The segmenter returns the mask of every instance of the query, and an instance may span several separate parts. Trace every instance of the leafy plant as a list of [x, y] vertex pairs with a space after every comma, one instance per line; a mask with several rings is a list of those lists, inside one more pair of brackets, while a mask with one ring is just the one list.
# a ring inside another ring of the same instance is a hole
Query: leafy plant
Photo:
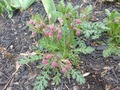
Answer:
[[120, 13], [115, 10], [114, 9], [111, 13], [110, 11], [106, 9], [106, 13], [108, 16], [107, 20], [106, 18], [107, 22], [106, 20], [107, 24], [107, 26], [110, 28], [107, 32], [107, 34], [110, 39], [108, 41], [109, 45], [108, 49], [106, 49], [103, 53], [105, 57], [107, 57], [112, 54], [119, 55], [120, 55], [119, 52], [120, 54], [119, 50], [120, 50], [119, 46], [120, 48]]
[[80, 38], [76, 38], [76, 42], [75, 47], [78, 47], [73, 49], [75, 50], [72, 50], [77, 54], [81, 53], [86, 54], [92, 53], [94, 50], [95, 49], [90, 46], [86, 46], [85, 42], [84, 41], [79, 39]]
[[13, 15], [14, 10], [19, 9], [22, 11], [27, 9], [34, 1], [35, 3], [35, 0], [2, 0], [4, 1], [0, 1], [0, 14], [4, 12], [5, 9], [8, 13], [8, 17], [11, 18]]
[[[24, 64], [30, 63], [37, 60], [41, 60], [41, 63], [39, 64], [39, 68], [41, 68], [41, 75], [37, 77], [36, 83], [34, 89], [35, 90], [43, 90], [46, 86], [49, 80], [53, 80], [57, 86], [61, 81], [61, 77], [72, 78], [76, 80], [78, 82], [82, 84], [83, 83], [85, 83], [85, 80], [80, 71], [74, 68], [79, 65], [78, 64], [80, 61], [79, 55], [77, 54], [81, 53], [88, 54], [95, 50], [92, 47], [88, 46], [87, 47], [84, 40], [77, 38], [80, 36], [84, 37], [86, 33], [85, 34], [85, 30], [91, 30], [95, 28], [95, 30], [101, 30], [100, 26], [103, 26], [102, 27], [102, 29], [106, 29], [106, 27], [104, 27], [104, 25], [99, 24], [101, 25], [94, 24], [89, 22], [91, 26], [93, 24], [92, 28], [88, 26], [86, 24], [90, 17], [89, 15], [92, 11], [92, 9], [91, 5], [85, 8], [86, 12], [80, 11], [84, 13], [82, 14], [79, 14], [76, 10], [76, 8], [75, 8], [69, 3], [68, 2], [66, 6], [62, 1], [58, 4], [57, 9], [55, 16], [56, 15], [58, 22], [50, 24], [48, 24], [48, 19], [43, 19], [41, 15], [37, 14], [38, 15], [33, 15], [31, 19], [28, 23], [29, 26], [32, 30], [32, 34], [33, 36], [37, 34], [35, 33], [42, 34], [42, 38], [39, 41], [36, 52], [38, 54], [32, 56], [24, 57], [20, 62]], [[91, 37], [94, 32], [92, 32], [89, 36]], [[100, 35], [102, 31], [99, 34]], [[94, 34], [97, 35], [99, 35], [98, 34]]]
[[84, 30], [83, 33], [86, 38], [96, 39], [100, 37], [102, 34], [104, 32], [110, 29], [102, 22], [93, 22], [95, 23], [90, 22], [86, 22], [84, 23], [83, 23], [81, 28]]
[[44, 90], [45, 88], [48, 84], [48, 80], [50, 80], [49, 72], [51, 71], [45, 71], [47, 72], [42, 72], [40, 76], [37, 76], [35, 84], [36, 87], [33, 88], [33, 90]]
[[109, 14], [106, 14], [109, 16], [108, 19], [107, 23], [108, 22], [107, 24], [110, 29], [109, 31], [108, 29], [108, 36], [110, 36], [110, 42], [114, 43], [117, 47], [118, 46], [120, 45], [120, 31], [119, 33], [120, 27], [120, 13], [115, 10], [114, 10], [110, 13], [108, 10]]
[[120, 48], [115, 46], [114, 44], [110, 44], [108, 48], [107, 49], [103, 51], [103, 55], [104, 57], [108, 57], [112, 55], [113, 54], [120, 56]]

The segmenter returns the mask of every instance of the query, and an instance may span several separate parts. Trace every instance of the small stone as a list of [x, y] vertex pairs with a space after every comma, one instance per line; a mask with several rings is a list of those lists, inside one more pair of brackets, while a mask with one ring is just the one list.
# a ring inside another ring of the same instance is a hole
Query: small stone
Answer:
[[15, 32], [14, 31], [14, 35], [17, 35], [19, 33]]
[[22, 28], [22, 25], [20, 24], [18, 24], [18, 28]]
[[55, 83], [53, 82], [51, 82], [51, 85], [55, 85]]
[[10, 49], [13, 49], [13, 45], [10, 45]]

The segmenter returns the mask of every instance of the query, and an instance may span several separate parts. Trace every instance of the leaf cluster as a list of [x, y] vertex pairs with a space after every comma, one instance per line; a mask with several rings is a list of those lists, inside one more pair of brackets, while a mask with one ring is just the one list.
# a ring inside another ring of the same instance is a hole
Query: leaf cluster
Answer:
[[45, 71], [47, 72], [43, 71], [42, 70], [41, 75], [37, 76], [34, 86], [36, 86], [32, 89], [35, 90], [44, 90], [45, 88], [45, 86], [46, 88], [48, 84], [48, 80], [50, 80], [49, 71]]
[[89, 54], [93, 52], [94, 50], [95, 49], [90, 46], [87, 46], [85, 43], [85, 41], [81, 40], [78, 38], [77, 37], [74, 44], [76, 48], [77, 47], [76, 49], [75, 47], [73, 51], [77, 54], [81, 53], [85, 54]]
[[119, 50], [120, 44], [120, 13], [115, 10], [114, 9], [111, 13], [110, 11], [106, 9], [105, 11], [108, 16], [106, 19], [107, 26], [111, 29], [107, 30], [107, 34], [109, 38], [108, 41], [108, 45], [109, 45], [107, 49], [103, 51], [103, 56], [106, 57], [107, 57], [113, 54], [120, 56], [120, 48]]
[[84, 37], [86, 37], [88, 40], [88, 38], [95, 39], [99, 38], [102, 34], [104, 32], [110, 29], [103, 23], [101, 22], [84, 22], [81, 26], [81, 27], [83, 31]]
[[40, 60], [42, 59], [42, 55], [31, 55], [33, 56], [23, 57], [21, 58], [19, 62], [22, 64], [24, 64], [31, 63], [35, 61]]
[[107, 10], [106, 11], [107, 16], [108, 14], [107, 22], [107, 26], [111, 29], [107, 31], [108, 35], [110, 38], [109, 42], [113, 43], [117, 46], [118, 45], [120, 45], [120, 30], [119, 32], [120, 28], [120, 13], [115, 10], [114, 10], [111, 12]]
[[75, 69], [71, 69], [70, 73], [71, 73], [73, 79], [74, 79], [78, 82], [82, 84], [86, 83], [85, 82], [85, 79], [84, 78], [80, 71], [79, 71]]
[[[94, 33], [92, 31], [95, 27], [95, 30], [94, 31], [98, 29], [98, 26], [101, 27], [102, 25], [100, 26], [92, 23], [90, 23], [84, 24], [86, 23], [83, 23], [87, 21], [92, 10], [92, 6], [87, 6], [89, 7], [85, 8], [86, 12], [85, 11], [84, 14], [79, 15], [78, 13], [73, 6], [69, 3], [66, 5], [65, 5], [62, 0], [58, 5], [57, 8], [56, 16], [61, 18], [63, 21], [62, 26], [59, 21], [59, 23], [54, 23], [54, 30], [55, 28], [53, 35], [51, 36], [44, 35], [45, 30], [46, 31], [50, 32], [49, 30], [51, 25], [47, 25], [49, 24], [45, 21], [43, 19], [40, 15], [36, 15], [31, 19], [33, 20], [35, 24], [33, 25], [29, 25], [31, 29], [36, 30], [34, 31], [43, 35], [39, 42], [38, 50], [36, 51], [38, 55], [40, 55], [40, 57], [39, 58], [36, 54], [35, 58], [34, 56], [23, 58], [27, 60], [21, 60], [21, 63], [25, 64], [28, 62], [32, 62], [38, 60], [44, 59], [45, 58], [44, 56], [49, 53], [49, 54], [54, 55], [52, 59], [49, 59], [49, 63], [47, 65], [43, 65], [43, 63], [40, 63], [39, 67], [41, 68], [42, 72], [42, 74], [41, 75], [37, 77], [36, 83], [34, 89], [35, 90], [43, 90], [46, 86], [48, 81], [51, 79], [55, 82], [56, 85], [60, 83], [61, 81], [61, 77], [65, 77], [69, 76], [76, 80], [76, 81], [81, 83], [81, 84], [85, 83], [85, 80], [79, 70], [74, 69], [76, 65], [78, 65], [80, 59], [79, 58], [78, 54], [81, 53], [87, 54], [92, 52], [95, 50], [91, 47], [86, 45], [84, 41], [77, 38], [76, 33], [77, 31], [81, 31], [85, 34], [87, 30], [91, 30], [92, 34], [91, 32], [89, 35], [90, 38]], [[70, 61], [71, 67], [69, 71], [65, 73], [61, 72], [62, 70], [62, 68], [64, 68], [66, 64], [65, 61], [67, 59]], [[58, 62], [58, 67], [54, 68], [50, 64], [54, 61]], [[59, 40], [56, 36], [58, 35], [58, 30], [60, 30], [62, 31], [62, 35], [60, 39]], [[80, 18], [83, 21], [79, 26], [75, 21], [75, 20]], [[84, 15], [85, 13], [87, 15], [85, 19], [82, 19], [81, 18], [84, 16]], [[71, 23], [73, 23], [75, 28], [74, 30], [71, 26]], [[51, 73], [47, 73], [47, 72], [49, 69]], [[40, 54], [41, 53], [43, 54], [43, 58]], [[89, 26], [87, 26], [87, 24], [91, 25]], [[90, 26], [93, 25], [92, 28]], [[97, 35], [96, 33], [95, 35]], [[52, 76], [51, 74], [52, 72]], [[48, 76], [49, 74], [50, 76]], [[50, 77], [48, 78], [46, 77]], [[50, 78], [51, 76], [52, 78]], [[97, 31], [96, 32], [97, 34]]]
[[13, 12], [17, 9], [21, 9], [22, 10], [20, 11], [25, 10], [34, 2], [36, 1], [34, 0], [1, 0], [0, 3], [0, 13], [1, 15], [4, 11], [5, 9], [8, 13], [8, 17], [11, 18], [13, 16]]
[[104, 57], [108, 57], [114, 54], [115, 55], [116, 55], [120, 56], [120, 48], [115, 46], [115, 45], [110, 43], [109, 47], [105, 50], [103, 51], [103, 55]]

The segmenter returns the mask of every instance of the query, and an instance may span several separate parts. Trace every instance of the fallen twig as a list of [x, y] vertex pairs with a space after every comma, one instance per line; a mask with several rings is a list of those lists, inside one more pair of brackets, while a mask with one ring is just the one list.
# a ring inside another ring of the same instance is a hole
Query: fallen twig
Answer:
[[16, 70], [13, 74], [10, 80], [8, 81], [3, 90], [7, 90], [7, 88], [13, 80], [15, 75], [19, 69], [20, 68], [20, 64], [19, 66], [17, 66]]

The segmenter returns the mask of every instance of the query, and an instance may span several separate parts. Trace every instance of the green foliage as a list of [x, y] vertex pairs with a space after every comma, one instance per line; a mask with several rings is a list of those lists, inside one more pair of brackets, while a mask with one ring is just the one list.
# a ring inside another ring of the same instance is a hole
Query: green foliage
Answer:
[[[120, 44], [120, 31], [119, 33], [120, 27], [120, 13], [115, 10], [114, 9], [111, 13], [107, 10], [106, 10], [108, 17], [109, 15], [108, 19], [107, 24], [110, 29], [110, 30], [107, 31], [108, 35], [110, 38], [110, 42], [116, 44], [114, 45], [119, 46]], [[108, 12], [109, 12], [109, 13], [108, 14]]]
[[61, 76], [62, 76], [58, 71], [58, 69], [55, 70], [57, 71], [53, 74], [55, 75], [53, 78], [54, 83], [57, 85], [61, 82]]
[[103, 51], [103, 55], [104, 57], [108, 57], [112, 55], [112, 54], [120, 56], [120, 48], [115, 46], [116, 45], [113, 44], [109, 45], [109, 47], [105, 50]]
[[21, 8], [22, 11], [25, 10], [37, 0], [19, 0], [19, 1]]
[[14, 10], [18, 9], [25, 10], [34, 2], [36, 1], [34, 0], [2, 0], [4, 1], [0, 1], [0, 14], [4, 12], [5, 9], [8, 13], [8, 17], [11, 18], [13, 15]]
[[91, 15], [90, 14], [92, 13], [93, 9], [92, 5], [88, 5], [85, 9], [81, 10], [80, 16], [81, 20], [86, 21], [88, 21], [90, 19]]
[[90, 46], [86, 46], [85, 42], [84, 41], [79, 39], [78, 37], [75, 42], [75, 47], [78, 47], [74, 49], [74, 51], [76, 54], [80, 53], [89, 54], [93, 52], [94, 50], [95, 49]]
[[46, 88], [48, 84], [48, 80], [50, 80], [49, 73], [49, 71], [43, 72], [45, 71], [40, 72], [43, 74], [39, 76], [37, 76], [36, 81], [34, 86], [36, 86], [32, 89], [35, 90], [44, 90], [45, 88], [45, 86]]
[[25, 64], [34, 62], [35, 61], [43, 59], [42, 58], [42, 56], [40, 55], [35, 55], [31, 56], [25, 57], [19, 60], [21, 61], [18, 61], [22, 64]]
[[[74, 69], [79, 63], [80, 62], [79, 53], [82, 53], [87, 54], [92, 52], [95, 50], [91, 47], [86, 45], [84, 41], [80, 39], [78, 39], [78, 36], [82, 35], [82, 32], [85, 36], [86, 37], [84, 38], [89, 37], [87, 38], [95, 36], [100, 35], [102, 31], [99, 30], [104, 29], [106, 29], [106, 27], [100, 23], [99, 24], [90, 23], [92, 22], [87, 23], [88, 19], [90, 18], [89, 14], [90, 14], [92, 10], [92, 6], [91, 5], [84, 9], [87, 10], [81, 14], [79, 15], [78, 13], [73, 6], [69, 3], [67, 3], [67, 5], [65, 5], [62, 0], [58, 5], [56, 14], [55, 14], [58, 19], [58, 22], [50, 24], [48, 24], [48, 20], [44, 20], [41, 15], [34, 15], [28, 23], [29, 26], [32, 30], [32, 32], [42, 34], [42, 38], [39, 41], [38, 46], [36, 51], [37, 55], [35, 57], [33, 56], [25, 58], [23, 58], [27, 60], [20, 61], [25, 64], [28, 62], [31, 62], [42, 59], [42, 61], [39, 65], [39, 66], [44, 74], [41, 75], [37, 77], [37, 82], [35, 85], [35, 90], [43, 90], [46, 86], [47, 80], [53, 80], [57, 86], [61, 81], [61, 77], [71, 77], [81, 84], [85, 83], [85, 80], [81, 73], [78, 70]], [[49, 79], [45, 77], [49, 74], [51, 78]], [[85, 34], [88, 32], [90, 32], [90, 34]], [[49, 73], [46, 72], [50, 69]], [[86, 15], [84, 18], [82, 17], [85, 15]], [[97, 29], [99, 32], [99, 33], [96, 31]], [[40, 57], [37, 56], [41, 55], [40, 56]], [[49, 57], [49, 58], [47, 57], [48, 55]], [[91, 26], [92, 24], [92, 28]]]
[[44, 48], [51, 52], [56, 51], [54, 50], [59, 50], [59, 48], [56, 44], [58, 43], [54, 43], [53, 39], [52, 41], [50, 37], [50, 39], [48, 39], [43, 38], [39, 40], [40, 44], [40, 47], [43, 49]]
[[56, 8], [53, 0], [41, 0], [45, 9], [46, 12], [48, 16], [50, 22], [53, 23], [56, 21], [56, 17], [55, 12], [56, 14]]
[[4, 11], [5, 4], [4, 1], [1, 0], [0, 3], [0, 13], [1, 15]]
[[73, 79], [77, 80], [75, 81], [82, 83], [80, 84], [84, 84], [85, 83], [85, 79], [84, 78], [80, 72], [81, 71], [79, 71], [75, 69], [71, 69], [70, 73], [71, 73]]
[[84, 36], [88, 39], [89, 38], [96, 39], [100, 37], [103, 31], [104, 32], [108, 30], [110, 29], [106, 26], [105, 25], [104, 23], [100, 22], [93, 22], [95, 23], [89, 22], [84, 22], [81, 27], [83, 31]]
[[78, 52], [76, 53], [80, 52], [79, 53], [89, 54], [93, 52], [95, 50], [93, 48], [89, 46], [87, 48], [86, 44], [84, 47], [83, 45], [79, 48], [74, 50], [74, 52]]
[[75, 8], [71, 5], [72, 4], [68, 2], [67, 5], [65, 5], [63, 0], [61, 0], [61, 1], [57, 7], [58, 12], [60, 12], [64, 15], [67, 14], [72, 15], [70, 16], [75, 17], [75, 14], [76, 16], [78, 12], [75, 10]]
[[106, 11], [105, 9], [107, 16], [108, 14], [108, 18], [106, 19], [107, 27], [108, 27], [111, 29], [107, 30], [107, 34], [109, 38], [108, 42], [109, 44], [107, 45], [109, 45], [107, 49], [103, 51], [103, 56], [106, 57], [107, 57], [113, 54], [118, 55], [120, 55], [120, 48], [119, 50], [120, 44], [120, 13], [115, 10], [114, 9], [111, 13], [110, 11], [106, 9]]

